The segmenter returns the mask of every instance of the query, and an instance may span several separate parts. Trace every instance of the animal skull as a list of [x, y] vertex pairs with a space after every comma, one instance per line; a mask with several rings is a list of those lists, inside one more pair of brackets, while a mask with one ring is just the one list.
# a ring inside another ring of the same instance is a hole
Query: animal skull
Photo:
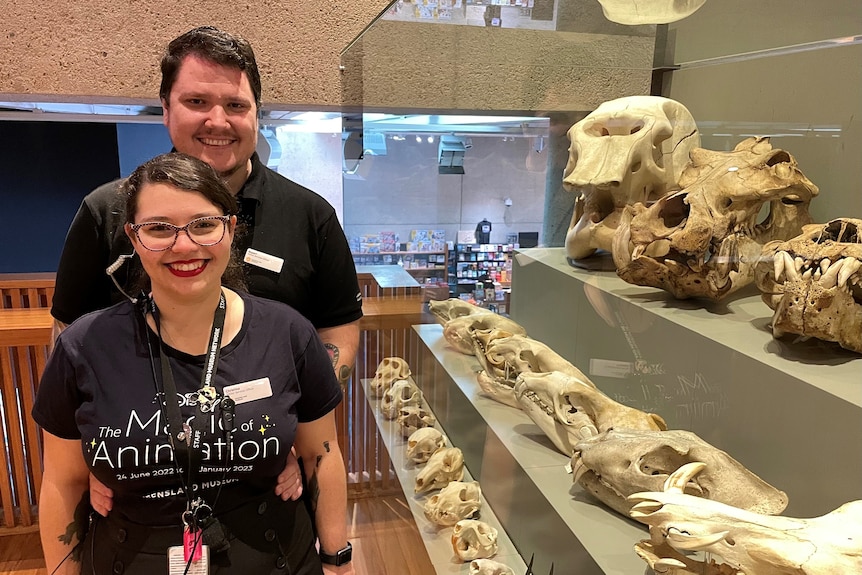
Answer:
[[464, 467], [463, 454], [459, 448], [441, 448], [431, 456], [426, 465], [417, 475], [415, 481], [414, 492], [418, 494], [437, 489], [441, 489], [453, 481], [462, 481], [464, 473]]
[[617, 512], [627, 516], [631, 507], [626, 497], [636, 492], [660, 490], [665, 480], [676, 470], [686, 463], [701, 462], [706, 463], [706, 470], [695, 480], [686, 485], [686, 492], [700, 497], [718, 501], [757, 513], [778, 514], [787, 506], [788, 499], [785, 493], [771, 486], [726, 453], [712, 446], [693, 433], [681, 430], [660, 431], [626, 430], [613, 429], [576, 444], [572, 462], [574, 481]]
[[429, 310], [438, 322], [445, 325], [450, 320], [466, 316], [482, 314], [494, 314], [490, 310], [467, 302], [458, 298], [450, 298], [446, 300], [436, 301], [429, 301]]
[[469, 568], [469, 575], [515, 575], [513, 570], [504, 564], [488, 559], [476, 559], [471, 562]]
[[519, 374], [526, 372], [541, 372], [560, 371], [583, 381], [588, 385], [594, 386], [582, 372], [543, 343], [526, 336], [512, 335], [500, 330], [477, 331], [473, 333], [474, 345], [474, 354], [484, 369], [477, 374], [478, 383], [485, 393], [500, 402], [520, 409], [520, 404], [514, 394], [515, 381]]
[[703, 464], [691, 463], [679, 469], [668, 478], [663, 491], [638, 493], [628, 497], [634, 505], [630, 513], [633, 518], [648, 525], [653, 551], [664, 544], [685, 553], [702, 551], [720, 557], [723, 563], [745, 574], [772, 575], [806, 575], [862, 573], [862, 500], [852, 501], [823, 516], [811, 519], [802, 519], [757, 514], [717, 501], [706, 500], [683, 493], [683, 488], [703, 468]]
[[410, 435], [419, 429], [425, 427], [433, 427], [436, 423], [436, 419], [432, 413], [421, 406], [409, 405], [401, 408], [398, 412], [396, 420], [400, 427], [404, 438], [409, 438]]
[[426, 463], [433, 453], [446, 446], [447, 440], [445, 436], [438, 430], [432, 427], [423, 427], [415, 431], [409, 436], [407, 450], [406, 454], [408, 459], [417, 464], [421, 464]]
[[478, 514], [481, 504], [481, 490], [477, 481], [470, 482], [452, 481], [438, 493], [430, 497], [424, 506], [424, 514], [428, 520], [442, 527], [452, 526], [462, 519], [468, 519]]
[[599, 0], [605, 17], [610, 21], [627, 25], [664, 24], [680, 20], [692, 14], [702, 6], [706, 0]]
[[785, 242], [776, 241], [766, 244], [763, 249], [763, 256], [756, 269], [756, 282], [766, 304], [773, 309], [772, 330], [775, 337], [790, 333], [836, 342], [846, 349], [862, 354], [862, 245], [862, 219], [840, 218], [825, 224], [811, 224], [804, 227], [801, 235]]
[[474, 355], [472, 334], [478, 330], [487, 330], [496, 329], [506, 332], [511, 335], [526, 335], [526, 330], [516, 322], [510, 319], [494, 313], [483, 313], [459, 317], [447, 321], [444, 326], [443, 335], [447, 342], [458, 351], [467, 355]]
[[580, 379], [560, 372], [540, 373], [523, 372], [517, 377], [514, 391], [523, 411], [540, 427], [562, 453], [571, 457], [578, 442], [610, 429], [667, 430], [666, 423], [659, 415], [643, 412], [616, 402], [594, 387]]
[[[613, 255], [618, 275], [628, 283], [663, 288], [677, 298], [704, 297], [717, 301], [754, 281], [754, 269], [765, 243], [777, 239], [788, 239], [799, 234], [803, 226], [811, 221], [808, 209], [811, 199], [819, 193], [818, 189], [800, 170], [795, 159], [786, 151], [772, 148], [768, 138], [752, 138], [741, 141], [732, 152], [716, 152], [698, 148], [691, 152], [692, 160], [680, 179], [681, 191], [667, 194], [651, 205], [637, 204], [626, 208], [614, 237]], [[765, 204], [769, 204], [769, 216], [761, 223], [757, 223], [758, 214]]]
[[381, 398], [386, 390], [391, 386], [394, 381], [405, 379], [411, 375], [410, 369], [406, 361], [398, 357], [387, 357], [380, 362], [373, 378], [370, 383], [370, 389], [375, 398]]
[[693, 117], [683, 105], [673, 100], [656, 96], [631, 96], [608, 101], [570, 128], [568, 135], [571, 145], [563, 182], [565, 188], [578, 194], [573, 215], [566, 238], [566, 253], [569, 258], [576, 260], [590, 257], [598, 248], [611, 251], [613, 236], [624, 207], [638, 202], [645, 203], [654, 200], [677, 187], [678, 179], [689, 159], [689, 151], [700, 145], [700, 137]]
[[486, 523], [481, 521], [468, 519], [457, 522], [454, 527], [451, 539], [454, 551], [461, 561], [470, 561], [479, 558], [489, 558], [497, 554], [497, 530]]
[[408, 406], [422, 406], [423, 396], [421, 390], [410, 380], [404, 379], [395, 381], [390, 388], [385, 391], [381, 403], [381, 411], [387, 419], [395, 419], [402, 408]]

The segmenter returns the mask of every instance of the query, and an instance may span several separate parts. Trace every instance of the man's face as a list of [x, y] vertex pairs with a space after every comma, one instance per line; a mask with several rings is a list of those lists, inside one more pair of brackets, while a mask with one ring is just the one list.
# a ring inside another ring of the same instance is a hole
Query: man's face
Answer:
[[227, 179], [231, 188], [236, 191], [247, 178], [250, 172], [250, 159], [256, 148], [258, 129], [257, 110], [252, 90], [246, 74], [238, 69], [219, 65], [196, 56], [187, 56], [183, 61], [167, 100], [162, 99], [164, 124], [177, 151], [194, 156], [208, 163], [223, 177]]

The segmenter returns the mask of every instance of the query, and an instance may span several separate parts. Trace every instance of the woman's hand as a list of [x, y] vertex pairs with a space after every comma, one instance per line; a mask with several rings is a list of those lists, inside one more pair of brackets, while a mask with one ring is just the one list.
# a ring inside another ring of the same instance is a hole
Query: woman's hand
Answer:
[[277, 479], [277, 484], [275, 488], [276, 495], [285, 501], [299, 499], [303, 493], [303, 489], [299, 464], [297, 458], [295, 448], [292, 447], [288, 455], [284, 470], [280, 474]]

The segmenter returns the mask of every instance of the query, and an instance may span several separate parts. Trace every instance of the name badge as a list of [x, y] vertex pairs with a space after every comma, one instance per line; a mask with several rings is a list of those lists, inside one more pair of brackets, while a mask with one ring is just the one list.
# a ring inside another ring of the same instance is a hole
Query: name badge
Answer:
[[272, 390], [269, 377], [259, 379], [223, 387], [224, 394], [234, 400], [237, 405], [260, 399], [267, 398], [272, 396]]
[[284, 259], [250, 248], [248, 248], [245, 254], [243, 261], [248, 264], [263, 268], [276, 273], [280, 273], [283, 267]]
[[200, 559], [187, 562], [185, 558], [185, 551], [184, 546], [177, 546], [169, 547], [167, 555], [169, 575], [209, 575], [209, 549], [207, 545], [200, 545], [201, 555]]

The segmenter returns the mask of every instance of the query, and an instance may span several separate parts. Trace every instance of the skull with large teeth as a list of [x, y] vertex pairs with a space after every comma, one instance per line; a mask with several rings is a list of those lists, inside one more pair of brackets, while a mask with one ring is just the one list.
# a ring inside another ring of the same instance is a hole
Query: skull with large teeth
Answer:
[[627, 429], [666, 430], [667, 426], [662, 418], [656, 414], [648, 413], [617, 403], [589, 383], [560, 372], [540, 373], [525, 373], [518, 375], [515, 386], [515, 394], [521, 405], [522, 410], [535, 422], [563, 454], [571, 457], [578, 442], [610, 429]]
[[788, 241], [773, 241], [764, 246], [761, 260], [756, 269], [756, 281], [765, 303], [774, 310], [772, 322], [773, 334], [776, 338], [788, 333], [835, 342], [846, 349], [862, 354], [862, 219], [840, 218], [825, 224], [812, 224], [804, 227], [802, 234]]
[[787, 495], [764, 481], [726, 453], [714, 447], [693, 433], [681, 430], [660, 431], [612, 429], [577, 443], [572, 460], [573, 480], [609, 507], [624, 515], [628, 515], [631, 505], [626, 499], [631, 494], [642, 491], [658, 491], [672, 473], [686, 463], [701, 462], [706, 464], [706, 470], [685, 486], [686, 492], [701, 497], [716, 500], [758, 513], [777, 514], [784, 510], [788, 502]]
[[[772, 148], [768, 138], [751, 138], [741, 141], [732, 152], [716, 152], [698, 148], [691, 152], [691, 162], [680, 179], [681, 191], [669, 193], [651, 205], [638, 204], [627, 207], [614, 234], [613, 255], [618, 275], [629, 283], [665, 289], [679, 299], [702, 297], [718, 301], [754, 281], [754, 268], [760, 258], [762, 247], [768, 241], [793, 238], [811, 221], [808, 206], [819, 190], [800, 170], [795, 159], [786, 151]], [[761, 223], [756, 222], [760, 211], [768, 203], [769, 213]]]
[[494, 329], [503, 331], [511, 335], [526, 335], [526, 331], [519, 323], [495, 313], [485, 313], [483, 314], [474, 314], [451, 319], [444, 324], [443, 335], [447, 342], [458, 351], [467, 355], [472, 355], [474, 351], [472, 334], [477, 331]]
[[[809, 519], [764, 515], [735, 507], [722, 502], [695, 497], [682, 491], [703, 468], [703, 464], [689, 463], [676, 471], [666, 480], [662, 491], [635, 493], [628, 498], [632, 502], [631, 517], [649, 526], [650, 540], [639, 545], [647, 544], [647, 552], [638, 555], [659, 556], [659, 566], [678, 567], [684, 563], [677, 557], [664, 555], [661, 548], [667, 546], [681, 553], [704, 552], [721, 559], [721, 563], [702, 563], [701, 568], [691, 572], [712, 574], [731, 573], [766, 575], [821, 575], [862, 573], [862, 501], [852, 501], [823, 516]], [[722, 570], [724, 564], [731, 569]]]
[[577, 368], [546, 345], [534, 339], [520, 335], [512, 335], [502, 330], [478, 330], [473, 333], [474, 347], [474, 354], [484, 369], [477, 374], [477, 380], [482, 390], [489, 396], [502, 403], [520, 409], [520, 404], [515, 396], [514, 389], [516, 379], [521, 373], [528, 372], [541, 373], [555, 371], [559, 371], [577, 378], [594, 387], [593, 383]]

